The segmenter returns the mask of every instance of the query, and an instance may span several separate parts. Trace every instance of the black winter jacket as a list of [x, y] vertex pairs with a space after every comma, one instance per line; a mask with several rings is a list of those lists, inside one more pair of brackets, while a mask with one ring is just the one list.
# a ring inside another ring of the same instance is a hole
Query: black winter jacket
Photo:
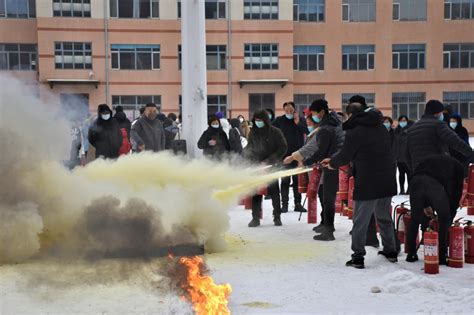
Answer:
[[94, 122], [91, 126], [89, 130], [88, 137], [89, 143], [95, 147], [96, 151], [96, 157], [112, 158], [118, 158], [119, 154], [119, 150], [121, 146], [122, 142], [122, 136], [120, 131], [119, 126], [115, 118], [111, 118], [106, 121], [99, 116]]
[[399, 126], [395, 129], [394, 134], [394, 154], [395, 158], [398, 163], [403, 163], [407, 164], [408, 163], [407, 158], [407, 132], [410, 127], [414, 125], [413, 121], [409, 121], [406, 127], [402, 128]]
[[[225, 153], [230, 151], [230, 146], [229, 141], [226, 134], [222, 128], [214, 128], [209, 126], [207, 130], [203, 133], [198, 142], [198, 148], [203, 150], [204, 156], [219, 158]], [[209, 140], [215, 140], [216, 144], [213, 146], [209, 145]]]
[[342, 124], [339, 118], [335, 112], [330, 112], [329, 115], [325, 115], [319, 126], [316, 136], [317, 145], [317, 149], [312, 156], [304, 161], [304, 165], [308, 166], [318, 162], [326, 158], [330, 157], [337, 152], [341, 148], [344, 141], [344, 133], [342, 129]]
[[426, 157], [421, 160], [413, 176], [420, 175], [425, 175], [433, 178], [439, 182], [444, 188], [448, 196], [449, 200], [451, 213], [455, 212], [459, 205], [463, 190], [464, 174], [463, 165], [457, 161], [457, 160], [450, 156], [437, 154]]
[[281, 131], [277, 128], [272, 126], [266, 125], [262, 128], [256, 127], [254, 122], [254, 126], [251, 130], [249, 135], [248, 144], [244, 151], [245, 157], [254, 162], [264, 163], [268, 165], [272, 165], [281, 162], [287, 151], [287, 143]]
[[117, 121], [118, 125], [119, 125], [119, 129], [125, 128], [127, 132], [127, 135], [130, 141], [131, 131], [131, 123], [130, 121], [126, 116], [124, 112], [117, 112], [114, 117]]
[[272, 125], [281, 130], [287, 142], [288, 146], [287, 150], [286, 155], [289, 155], [295, 151], [301, 148], [304, 144], [304, 136], [307, 132], [306, 126], [300, 121], [297, 125], [293, 119], [289, 119], [284, 115], [276, 118]]
[[341, 150], [331, 157], [330, 165], [334, 168], [338, 168], [351, 162], [353, 163], [353, 173], [355, 181], [354, 192], [354, 200], [370, 200], [391, 197], [395, 195], [397, 191], [396, 178], [396, 168], [391, 149], [391, 141], [390, 136], [381, 120], [380, 114], [375, 111], [371, 111], [354, 114], [351, 117], [343, 126], [346, 133], [344, 143]]
[[420, 163], [422, 159], [430, 155], [437, 154], [447, 154], [450, 149], [458, 152], [467, 158], [471, 156], [472, 150], [469, 145], [465, 142], [444, 122], [431, 115], [424, 115], [421, 119], [412, 126], [407, 132], [407, 160], [412, 170], [415, 170]]

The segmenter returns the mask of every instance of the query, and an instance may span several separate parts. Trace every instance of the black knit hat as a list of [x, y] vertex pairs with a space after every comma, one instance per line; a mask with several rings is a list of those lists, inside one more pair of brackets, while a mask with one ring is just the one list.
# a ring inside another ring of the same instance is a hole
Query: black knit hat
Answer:
[[367, 107], [366, 98], [360, 95], [353, 95], [349, 100], [349, 104], [354, 103], [358, 103], [362, 105], [366, 108]]
[[329, 112], [328, 103], [326, 100], [322, 99], [318, 99], [313, 101], [310, 107], [310, 111], [320, 112], [323, 110], [327, 112]]
[[440, 101], [436, 100], [430, 100], [426, 103], [424, 115], [432, 115], [440, 113], [444, 110], [444, 106]]

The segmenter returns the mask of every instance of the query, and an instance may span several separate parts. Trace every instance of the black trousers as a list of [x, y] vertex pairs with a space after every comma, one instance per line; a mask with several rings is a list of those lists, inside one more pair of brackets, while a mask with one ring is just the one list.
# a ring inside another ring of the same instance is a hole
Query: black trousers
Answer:
[[405, 188], [405, 178], [407, 178], [407, 182], [410, 177], [410, 170], [409, 166], [405, 163], [401, 162], [398, 162], [397, 165], [399, 173], [399, 179], [400, 191], [405, 191], [404, 186]]
[[[281, 214], [280, 196], [278, 179], [277, 181], [273, 182], [268, 185], [268, 193], [271, 197], [273, 208], [273, 215], [278, 218]], [[262, 195], [254, 195], [252, 198], [252, 218], [259, 218], [262, 210]]]
[[[289, 202], [289, 195], [290, 181], [294, 182], [293, 183], [292, 188], [293, 188], [294, 200], [294, 205], [301, 204], [301, 195], [298, 191], [298, 175], [293, 175], [295, 176], [290, 176], [282, 178], [281, 179], [281, 201], [283, 206], [288, 206]], [[285, 168], [290, 169], [295, 168], [296, 167], [292, 164], [291, 164]]]
[[416, 239], [419, 229], [420, 224], [422, 224], [422, 228], [426, 228], [426, 217], [424, 214], [424, 208], [430, 206], [437, 215], [438, 219], [439, 227], [438, 235], [439, 239], [439, 250], [440, 256], [447, 254], [448, 238], [448, 231], [456, 212], [451, 213], [449, 202], [449, 198], [442, 185], [434, 179], [425, 175], [416, 175], [411, 179], [410, 186], [410, 199], [412, 220], [410, 225], [407, 229], [407, 239], [409, 250], [409, 254], [416, 254]]
[[329, 227], [334, 227], [335, 208], [335, 204], [336, 196], [339, 186], [339, 176], [337, 170], [329, 170], [325, 169], [323, 172], [323, 183], [324, 187], [322, 193], [322, 225]]
[[324, 191], [324, 186], [322, 183], [319, 187], [318, 192], [318, 196], [321, 206], [321, 210], [320, 214], [321, 220], [320, 224], [323, 225], [324, 225], [324, 214], [323, 216], [324, 210], [324, 201], [323, 203], [324, 197], [323, 199]]

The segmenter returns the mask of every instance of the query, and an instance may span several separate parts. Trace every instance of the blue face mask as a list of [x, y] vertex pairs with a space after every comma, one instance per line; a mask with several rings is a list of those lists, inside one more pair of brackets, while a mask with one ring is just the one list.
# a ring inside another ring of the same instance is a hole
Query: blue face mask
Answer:
[[289, 119], [293, 119], [294, 117], [294, 115], [292, 114], [285, 114], [286, 118]]
[[268, 114], [269, 119], [272, 120], [272, 115], [270, 114]]
[[449, 124], [452, 129], [456, 129], [457, 126], [457, 122], [450, 122]]
[[441, 115], [437, 118], [441, 121], [444, 121], [444, 115], [442, 112]]
[[388, 122], [387, 122], [383, 124], [385, 125], [383, 126], [385, 126], [387, 130], [390, 130], [391, 126], [392, 125]]
[[255, 121], [255, 125], [259, 128], [261, 128], [265, 126], [265, 123], [262, 121]]
[[315, 123], [320, 123], [321, 121], [321, 119], [317, 116], [313, 115], [312, 118]]
[[407, 126], [407, 122], [405, 121], [401, 122], [399, 124], [401, 128], [405, 128]]
[[309, 132], [310, 133], [314, 131], [314, 127], [310, 126], [307, 127], [307, 128]]

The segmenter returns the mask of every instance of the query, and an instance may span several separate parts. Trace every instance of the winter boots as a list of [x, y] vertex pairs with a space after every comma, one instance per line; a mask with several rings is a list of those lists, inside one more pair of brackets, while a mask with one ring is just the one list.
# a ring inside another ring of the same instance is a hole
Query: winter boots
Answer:
[[334, 241], [335, 239], [333, 232], [334, 231], [334, 227], [330, 227], [324, 226], [323, 227], [319, 235], [315, 235], [313, 238], [314, 240], [323, 241]]
[[352, 259], [346, 262], [346, 266], [349, 267], [353, 267], [359, 269], [364, 269], [365, 267], [364, 262], [364, 258], [357, 258], [353, 257]]
[[248, 225], [248, 227], [256, 227], [260, 226], [260, 219], [256, 218], [253, 218]]
[[282, 226], [281, 217], [279, 216], [275, 216], [274, 219], [274, 225], [277, 226]]
[[297, 212], [301, 212], [305, 213], [307, 212], [307, 208], [306, 210], [301, 204], [296, 204], [294, 208], [294, 211]]
[[396, 252], [387, 253], [383, 251], [379, 251], [378, 254], [379, 255], [383, 255], [389, 262], [393, 263], [398, 262], [397, 255], [398, 257], [398, 253]]

